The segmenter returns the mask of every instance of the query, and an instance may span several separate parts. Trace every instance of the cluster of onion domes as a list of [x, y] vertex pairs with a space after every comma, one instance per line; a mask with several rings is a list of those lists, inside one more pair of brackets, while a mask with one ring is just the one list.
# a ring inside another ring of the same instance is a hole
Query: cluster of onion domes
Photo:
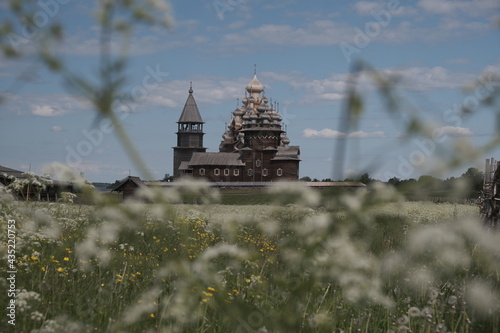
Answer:
[[288, 145], [290, 141], [282, 130], [282, 117], [272, 105], [269, 101], [264, 92], [264, 86], [260, 83], [255, 74], [253, 78], [246, 87], [246, 92], [245, 96], [242, 100], [242, 106], [237, 108], [232, 112], [233, 117], [226, 131], [222, 137], [224, 139], [220, 146], [222, 151], [227, 146], [232, 145], [241, 140], [243, 136], [238, 134], [244, 134], [239, 130], [249, 130], [253, 129], [260, 130], [268, 130], [280, 132], [280, 140], [282, 145]]

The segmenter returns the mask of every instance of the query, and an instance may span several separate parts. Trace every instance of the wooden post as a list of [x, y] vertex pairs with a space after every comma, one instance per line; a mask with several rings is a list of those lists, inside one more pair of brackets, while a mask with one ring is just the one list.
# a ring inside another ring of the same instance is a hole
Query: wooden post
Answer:
[[484, 182], [484, 184], [487, 184], [490, 180], [490, 167], [491, 167], [490, 163], [490, 159], [486, 159], [485, 164]]

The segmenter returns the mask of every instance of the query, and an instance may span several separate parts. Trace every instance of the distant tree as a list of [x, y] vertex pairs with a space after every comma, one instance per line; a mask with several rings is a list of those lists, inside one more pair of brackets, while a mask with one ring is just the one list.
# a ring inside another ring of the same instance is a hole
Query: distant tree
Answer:
[[309, 176], [305, 176], [301, 178], [298, 180], [305, 182], [311, 182], [311, 178]]
[[169, 182], [173, 181], [174, 177], [167, 173], [166, 173], [164, 177], [161, 181], [164, 182]]
[[394, 178], [390, 178], [387, 182], [389, 184], [396, 187], [401, 183], [401, 179], [400, 179], [396, 177], [392, 177]]
[[375, 180], [371, 178], [368, 173], [365, 173], [361, 175], [357, 181], [358, 181], [365, 184], [366, 185], [370, 184], [370, 183]]
[[468, 197], [478, 197], [481, 191], [482, 191], [484, 178], [484, 173], [480, 171], [476, 168], [470, 167], [463, 175], [462, 173], [461, 179], [462, 179], [466, 181], [468, 186], [469, 192], [467, 193]]
[[401, 193], [405, 194], [406, 195], [410, 194], [416, 191], [418, 186], [418, 183], [416, 179], [411, 178], [409, 179], [401, 180], [397, 185], [397, 190]]
[[444, 187], [443, 184], [443, 180], [440, 179], [433, 176], [427, 175], [421, 175], [417, 181], [420, 192], [421, 191], [427, 192], [429, 194], [432, 192], [438, 192], [443, 191]]
[[323, 182], [330, 182], [334, 181], [330, 178], [326, 178], [321, 181]]

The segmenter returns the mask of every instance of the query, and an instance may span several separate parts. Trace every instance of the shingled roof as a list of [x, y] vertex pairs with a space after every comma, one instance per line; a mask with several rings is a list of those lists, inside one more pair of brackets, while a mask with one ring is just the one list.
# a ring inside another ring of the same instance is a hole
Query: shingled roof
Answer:
[[138, 188], [142, 188], [146, 187], [146, 186], [142, 180], [138, 177], [132, 176], [128, 176], [116, 183], [111, 190], [111, 192], [118, 192], [122, 190], [122, 188], [126, 183], [131, 182], [137, 186]]
[[272, 160], [300, 160], [300, 147], [298, 146], [278, 146], [277, 152], [275, 156]]
[[0, 165], [0, 175], [6, 174], [8, 176], [13, 176], [19, 179], [24, 178], [26, 178], [25, 173], [25, 172], [13, 169], [6, 167]]
[[189, 95], [186, 101], [184, 108], [180, 117], [178, 121], [178, 123], [204, 123], [201, 116], [199, 111], [195, 100], [193, 96], [193, 90], [190, 86]]
[[215, 152], [201, 153], [198, 152], [193, 154], [191, 159], [189, 162], [189, 166], [193, 166], [197, 165], [202, 166], [207, 166], [211, 165], [216, 166], [244, 166], [244, 164], [240, 158], [240, 154], [236, 153]]

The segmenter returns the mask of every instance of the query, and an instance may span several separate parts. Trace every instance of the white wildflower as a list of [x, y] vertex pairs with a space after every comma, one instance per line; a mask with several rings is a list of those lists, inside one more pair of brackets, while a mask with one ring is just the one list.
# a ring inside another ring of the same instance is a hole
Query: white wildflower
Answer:
[[398, 326], [399, 325], [404, 325], [408, 324], [409, 320], [408, 316], [407, 315], [403, 315], [397, 319]]
[[58, 200], [64, 203], [73, 203], [75, 198], [77, 197], [77, 195], [73, 193], [69, 192], [62, 192], [61, 194], [61, 198]]
[[306, 184], [302, 182], [277, 182], [272, 184], [268, 189], [268, 193], [272, 194], [275, 201], [276, 201], [280, 204], [294, 204], [307, 207], [313, 207], [317, 206], [320, 202], [321, 197], [317, 191], [306, 186]]
[[468, 304], [483, 314], [487, 314], [498, 311], [498, 302], [497, 295], [494, 291], [487, 283], [480, 281], [474, 281], [469, 284], [466, 289], [466, 297]]
[[157, 309], [158, 306], [156, 302], [162, 292], [161, 288], [154, 287], [149, 290], [145, 292], [141, 295], [141, 301], [129, 307], [124, 311], [123, 318], [123, 322], [128, 325], [132, 324], [138, 321], [143, 315], [148, 314], [154, 313]]
[[414, 307], [410, 307], [408, 311], [408, 315], [411, 317], [419, 317], [421, 314], [420, 308], [412, 306]]
[[342, 197], [342, 202], [352, 211], [358, 211], [361, 209], [362, 205], [362, 201], [359, 197], [352, 195], [346, 195]]
[[408, 248], [411, 254], [415, 256], [426, 255], [431, 255], [439, 261], [440, 265], [447, 265], [443, 268], [450, 267], [464, 267], [468, 266], [470, 262], [470, 258], [465, 252], [465, 240], [451, 230], [448, 226], [427, 226], [411, 233], [409, 237]]
[[82, 176], [82, 174], [77, 172], [69, 166], [61, 163], [54, 162], [50, 164], [43, 167], [42, 169], [44, 173], [51, 176], [51, 178], [72, 183], [76, 188], [82, 188], [87, 186], [91, 186], [89, 182]]
[[31, 320], [36, 321], [42, 321], [44, 317], [44, 315], [38, 311], [35, 311], [31, 313], [30, 318]]
[[99, 239], [102, 243], [107, 244], [114, 242], [118, 237], [118, 235], [121, 229], [121, 225], [119, 223], [112, 221], [114, 222], [105, 222], [100, 225], [99, 230]]
[[425, 317], [430, 318], [432, 317], [432, 309], [428, 307], [424, 307], [421, 312], [421, 315]]
[[439, 296], [439, 291], [435, 288], [431, 288], [429, 291], [429, 298], [430, 300], [434, 300], [438, 298]]
[[437, 333], [445, 333], [447, 332], [447, 328], [445, 324], [443, 323], [441, 323], [437, 325], [435, 331]]
[[39, 302], [41, 298], [39, 294], [33, 291], [28, 291], [25, 289], [21, 289], [23, 290], [17, 290], [16, 299], [16, 305], [20, 312], [24, 312], [29, 310], [31, 309], [34, 302]]

